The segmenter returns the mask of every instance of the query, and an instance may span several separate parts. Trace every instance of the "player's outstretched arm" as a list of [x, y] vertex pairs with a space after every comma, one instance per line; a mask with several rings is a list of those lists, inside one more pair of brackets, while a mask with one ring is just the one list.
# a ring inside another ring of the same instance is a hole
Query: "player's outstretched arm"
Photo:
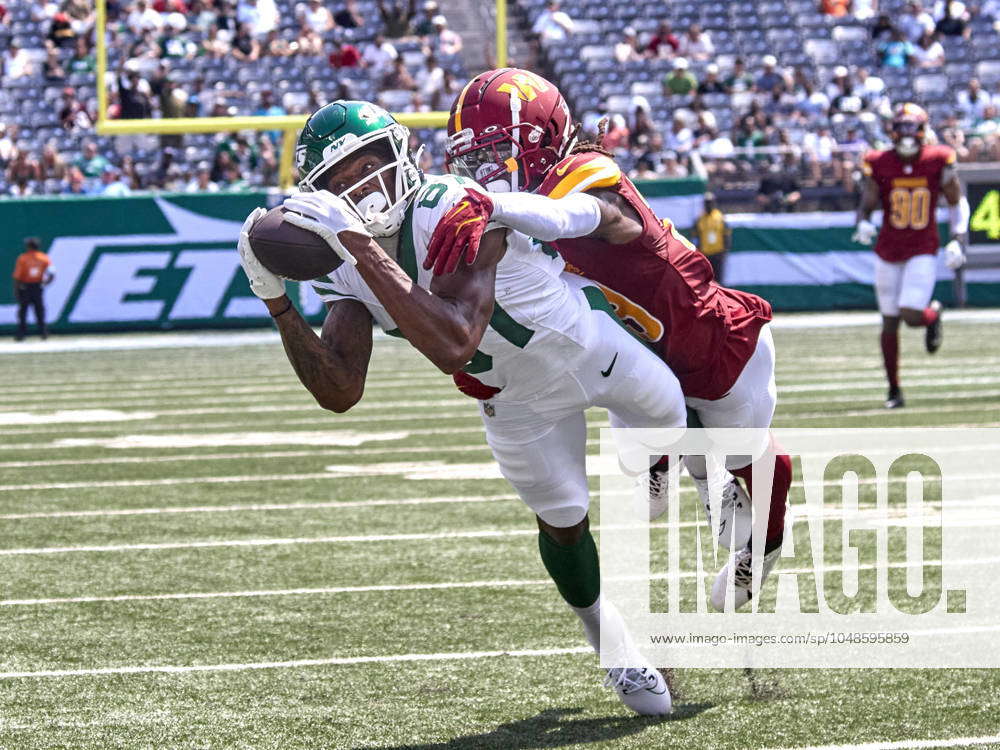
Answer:
[[466, 365], [474, 354], [492, 314], [496, 265], [503, 253], [505, 231], [498, 231], [492, 239], [482, 241], [492, 250], [473, 266], [458, 288], [449, 290], [450, 294], [433, 293], [418, 286], [407, 274], [367, 233], [342, 199], [325, 190], [308, 193], [298, 193], [285, 200], [285, 208], [300, 215], [287, 214], [287, 220], [324, 238], [335, 252], [354, 266], [369, 288], [399, 327], [401, 333], [438, 368], [450, 375]]
[[582, 192], [555, 199], [531, 193], [501, 193], [493, 196], [494, 205], [492, 220], [543, 242], [594, 236], [611, 244], [622, 244], [632, 241], [642, 234], [642, 223], [620, 195], [610, 190], [600, 189], [589, 192]]
[[[360, 401], [362, 397], [372, 350], [372, 317], [363, 304], [354, 300], [343, 300], [328, 304], [328, 311], [319, 337], [291, 304], [288, 297], [265, 301], [277, 325], [286, 354], [300, 380], [322, 408], [339, 413], [346, 412]], [[281, 301], [286, 299], [288, 307], [281, 308]]]
[[250, 283], [251, 290], [265, 305], [277, 325], [287, 355], [300, 380], [322, 407], [337, 412], [347, 411], [359, 401], [362, 395], [372, 348], [372, 317], [362, 304], [353, 300], [345, 300], [330, 305], [321, 338], [301, 316], [285, 293], [285, 282], [262, 265], [253, 252], [249, 242], [249, 233], [254, 223], [266, 213], [261, 207], [248, 216], [241, 230], [238, 245], [241, 265]]
[[954, 169], [949, 169], [941, 185], [942, 192], [949, 204], [949, 219], [951, 239], [945, 247], [945, 261], [949, 268], [954, 270], [963, 266], [966, 260], [965, 249], [968, 243], [968, 229], [971, 210], [967, 199], [963, 193], [960, 181]]
[[614, 245], [633, 241], [643, 233], [642, 223], [633, 208], [615, 191], [602, 189], [570, 195], [559, 199], [528, 193], [484, 193], [466, 188], [467, 198], [456, 205], [438, 224], [430, 241], [424, 269], [433, 268], [436, 275], [454, 272], [463, 257], [468, 264], [475, 259], [480, 240], [490, 220], [544, 242], [583, 237], [595, 237]]
[[358, 261], [357, 270], [410, 343], [445, 373], [452, 374], [460, 370], [472, 359], [493, 313], [496, 265], [505, 251], [506, 230], [496, 229], [483, 236], [479, 256], [473, 264], [450, 276], [434, 278], [428, 291], [414, 283], [400, 266], [373, 241], [362, 242], [360, 237], [353, 234], [345, 244]]
[[864, 245], [871, 245], [878, 233], [877, 227], [870, 220], [871, 214], [879, 207], [880, 199], [878, 185], [870, 176], [865, 176], [861, 198], [858, 209], [855, 232], [852, 236], [852, 240]]

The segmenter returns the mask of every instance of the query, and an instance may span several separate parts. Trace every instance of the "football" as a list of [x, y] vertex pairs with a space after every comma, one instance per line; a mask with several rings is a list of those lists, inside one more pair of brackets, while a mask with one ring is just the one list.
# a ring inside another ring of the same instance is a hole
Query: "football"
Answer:
[[269, 210], [266, 215], [254, 224], [249, 234], [250, 245], [255, 255], [268, 270], [281, 277], [297, 281], [307, 281], [327, 275], [340, 266], [343, 261], [320, 236], [286, 221], [284, 217], [287, 212], [282, 205]]

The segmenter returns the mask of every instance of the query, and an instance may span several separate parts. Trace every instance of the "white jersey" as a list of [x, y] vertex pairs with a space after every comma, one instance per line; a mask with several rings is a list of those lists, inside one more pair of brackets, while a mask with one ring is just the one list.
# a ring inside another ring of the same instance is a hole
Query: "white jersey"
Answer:
[[[571, 370], [581, 354], [593, 344], [598, 332], [588, 311], [608, 305], [597, 287], [564, 271], [564, 261], [553, 251], [544, 252], [535, 240], [510, 229], [507, 236], [507, 250], [496, 271], [494, 312], [475, 355], [464, 370], [485, 384], [502, 389], [499, 400], [526, 401], [543, 394]], [[444, 214], [465, 197], [465, 188], [479, 188], [471, 179], [449, 176], [428, 176], [409, 207], [399, 235], [396, 260], [409, 277], [422, 288], [429, 289], [433, 275], [422, 267], [433, 231]], [[351, 298], [364, 304], [380, 327], [391, 335], [402, 335], [397, 325], [354, 267], [346, 263], [327, 276], [310, 282], [320, 298], [328, 303]]]

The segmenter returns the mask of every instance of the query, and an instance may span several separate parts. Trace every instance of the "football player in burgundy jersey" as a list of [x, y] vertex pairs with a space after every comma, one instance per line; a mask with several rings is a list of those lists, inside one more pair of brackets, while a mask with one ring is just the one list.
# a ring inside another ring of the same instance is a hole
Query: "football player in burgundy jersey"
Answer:
[[[870, 151], [861, 159], [865, 180], [854, 240], [869, 245], [876, 237], [875, 289], [882, 319], [881, 348], [889, 387], [886, 408], [899, 408], [905, 404], [898, 377], [899, 325], [901, 319], [909, 326], [926, 328], [925, 345], [929, 354], [937, 351], [942, 342], [941, 304], [932, 298], [936, 276], [939, 235], [935, 216], [939, 195], [943, 193], [950, 206], [951, 240], [947, 246], [945, 259], [949, 268], [956, 269], [963, 265], [970, 210], [954, 168], [956, 153], [946, 145], [931, 145], [926, 142], [927, 113], [912, 102], [897, 106], [891, 125], [892, 148], [882, 151]], [[880, 207], [884, 213], [880, 232], [870, 221], [871, 212]]]
[[[482, 73], [465, 86], [451, 109], [446, 157], [449, 171], [474, 179], [491, 191], [489, 196], [473, 193], [439, 224], [431, 241], [426, 264], [442, 274], [474, 259], [476, 242], [487, 220], [513, 228], [551, 246], [567, 261], [567, 268], [599, 283], [622, 321], [650, 345], [678, 377], [688, 403], [705, 427], [769, 428], [776, 403], [773, 342], [767, 324], [771, 319], [771, 306], [758, 296], [722, 287], [714, 279], [710, 263], [666, 220], [659, 219], [601, 144], [577, 144], [567, 103], [553, 84], [528, 71], [507, 68]], [[716, 607], [733, 579], [738, 607], [750, 600], [749, 497], [731, 476], [723, 493], [723, 518], [746, 532], [733, 540], [736, 551], [717, 579], [711, 600]], [[791, 459], [766, 438], [754, 457], [774, 476], [770, 493], [759, 493], [756, 506], [769, 513], [763, 570], [766, 576], [780, 555], [787, 493], [791, 479]], [[703, 457], [684, 459], [708, 511], [708, 473]], [[752, 499], [750, 456], [730, 457], [726, 469], [743, 479]], [[652, 515], [666, 509], [659, 494], [665, 472], [656, 466], [650, 476]], [[565, 530], [560, 543], [575, 544], [573, 530]]]

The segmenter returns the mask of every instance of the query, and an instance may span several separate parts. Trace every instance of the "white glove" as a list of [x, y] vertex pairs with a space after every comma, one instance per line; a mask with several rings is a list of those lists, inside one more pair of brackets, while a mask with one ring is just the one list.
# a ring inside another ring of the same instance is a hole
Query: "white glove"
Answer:
[[247, 217], [241, 229], [238, 242], [238, 248], [241, 265], [250, 283], [250, 287], [255, 296], [263, 300], [281, 297], [285, 292], [285, 284], [284, 280], [267, 270], [253, 253], [248, 236], [253, 224], [268, 212], [263, 208], [258, 207]]
[[857, 225], [854, 233], [851, 239], [855, 242], [864, 245], [871, 245], [878, 233], [877, 227], [871, 222], [867, 220], [860, 220]]
[[964, 251], [961, 244], [957, 239], [952, 239], [945, 247], [945, 262], [948, 268], [952, 270], [956, 270], [962, 267], [965, 263], [966, 259]]
[[356, 258], [344, 247], [338, 236], [341, 231], [351, 231], [370, 237], [361, 220], [343, 199], [326, 190], [311, 192], [296, 192], [284, 201], [284, 208], [290, 212], [285, 215], [285, 221], [317, 234], [325, 240], [337, 255], [352, 266], [357, 264]]

